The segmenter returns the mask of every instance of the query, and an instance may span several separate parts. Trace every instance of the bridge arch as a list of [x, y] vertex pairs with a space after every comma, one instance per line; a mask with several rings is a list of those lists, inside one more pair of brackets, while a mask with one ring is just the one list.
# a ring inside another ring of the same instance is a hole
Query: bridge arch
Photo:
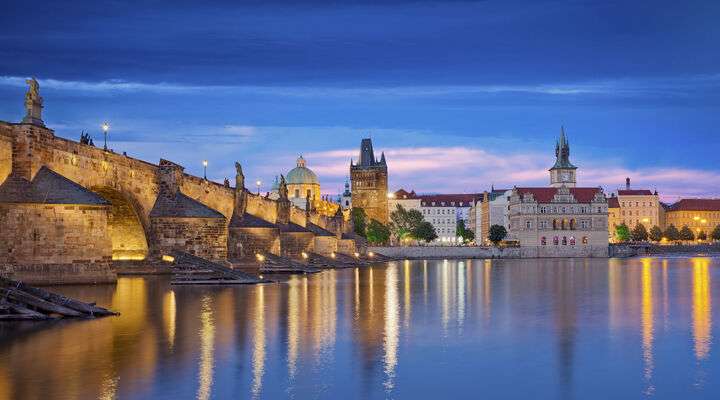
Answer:
[[108, 230], [112, 245], [112, 260], [145, 260], [149, 252], [148, 233], [149, 223], [140, 203], [128, 194], [107, 186], [99, 186], [90, 188], [93, 192], [97, 193], [112, 204], [108, 217]]

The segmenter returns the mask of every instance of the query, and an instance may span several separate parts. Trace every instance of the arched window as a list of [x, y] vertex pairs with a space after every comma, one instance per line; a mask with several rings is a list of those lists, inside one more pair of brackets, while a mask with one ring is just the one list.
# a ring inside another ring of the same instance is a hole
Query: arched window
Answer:
[[562, 230], [566, 230], [567, 228], [567, 220], [565, 219], [564, 218], [561, 222], [561, 228]]
[[300, 198], [299, 193], [300, 193], [299, 189], [295, 189], [294, 193], [294, 197], [298, 198], [299, 196]]
[[565, 236], [563, 236], [562, 241], [562, 245], [567, 245], [567, 237]]
[[544, 236], [542, 237], [541, 238], [541, 245], [543, 245], [543, 246], [547, 244], [546, 237]]
[[583, 236], [582, 239], [582, 244], [586, 245], [587, 243], [588, 245], [588, 238], [585, 236]]
[[558, 228], [557, 224], [557, 220], [555, 219], [553, 219], [553, 230], [557, 230]]
[[306, 197], [308, 198], [312, 197], [311, 193], [311, 189], [307, 189], [306, 193]]
[[570, 242], [569, 242], [571, 246], [574, 246], [576, 243], [576, 241], [574, 237], [572, 235], [570, 238]]
[[575, 230], [576, 228], [576, 222], [574, 218], [572, 219], [570, 219], [570, 228], [571, 230]]
[[558, 245], [559, 243], [558, 235], [557, 237], [556, 235], [553, 239], [553, 243], [554, 245]]

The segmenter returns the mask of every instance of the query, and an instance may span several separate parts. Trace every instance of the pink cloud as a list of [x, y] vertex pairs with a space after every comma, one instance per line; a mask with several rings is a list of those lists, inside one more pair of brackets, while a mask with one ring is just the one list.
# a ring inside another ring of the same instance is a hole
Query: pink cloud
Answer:
[[[380, 150], [385, 151], [390, 177], [390, 189], [395, 190], [401, 187], [422, 192], [450, 192], [467, 193], [488, 190], [492, 184], [497, 188], [507, 188], [524, 185], [544, 186], [548, 184], [548, 169], [554, 159], [546, 153], [536, 152], [496, 153], [480, 147], [403, 147], [376, 149], [376, 156], [380, 156]], [[633, 188], [657, 189], [664, 201], [673, 201], [682, 197], [705, 197], [720, 196], [720, 171], [703, 170], [683, 168], [628, 168], [597, 160], [576, 160], [578, 171], [578, 184], [584, 186], [603, 186], [608, 193], [624, 185], [625, 177], [631, 177]], [[308, 164], [320, 177], [324, 192], [337, 193], [349, 172], [349, 158], [358, 159], [357, 149], [340, 149], [307, 154]]]

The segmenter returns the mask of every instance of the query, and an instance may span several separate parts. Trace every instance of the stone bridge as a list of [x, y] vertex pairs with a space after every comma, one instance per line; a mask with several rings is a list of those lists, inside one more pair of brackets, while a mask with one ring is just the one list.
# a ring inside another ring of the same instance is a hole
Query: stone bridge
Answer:
[[300, 258], [303, 252], [315, 252], [325, 255], [335, 252], [354, 253], [356, 249], [347, 218], [338, 208], [321, 213], [297, 208], [288, 200], [286, 185], [282, 184], [278, 201], [250, 193], [244, 186], [244, 178], [240, 165], [236, 164], [237, 174], [234, 187], [185, 174], [182, 166], [163, 159], [157, 165], [89, 145], [61, 138], [43, 124], [37, 108], [28, 107], [28, 116], [20, 123], [0, 122], [0, 272], [35, 283], [101, 282], [114, 280], [112, 260], [157, 260], [171, 250], [178, 249], [212, 260], [235, 263], [251, 263], [257, 254], [270, 253], [290, 258]]

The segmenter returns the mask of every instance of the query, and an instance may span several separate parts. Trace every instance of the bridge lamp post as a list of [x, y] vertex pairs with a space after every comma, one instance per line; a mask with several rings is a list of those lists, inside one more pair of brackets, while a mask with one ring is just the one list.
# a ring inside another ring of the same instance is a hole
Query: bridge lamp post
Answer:
[[203, 160], [202, 165], [203, 163], [204, 171], [204, 179], [207, 180], [207, 170], [208, 162], [207, 160]]
[[260, 179], [256, 180], [257, 194], [260, 195], [260, 187], [262, 183]]
[[110, 126], [108, 122], [103, 122], [102, 126], [101, 127], [103, 131], [104, 137], [104, 151], [106, 151], [108, 150], [107, 143], [107, 135], [110, 128]]

